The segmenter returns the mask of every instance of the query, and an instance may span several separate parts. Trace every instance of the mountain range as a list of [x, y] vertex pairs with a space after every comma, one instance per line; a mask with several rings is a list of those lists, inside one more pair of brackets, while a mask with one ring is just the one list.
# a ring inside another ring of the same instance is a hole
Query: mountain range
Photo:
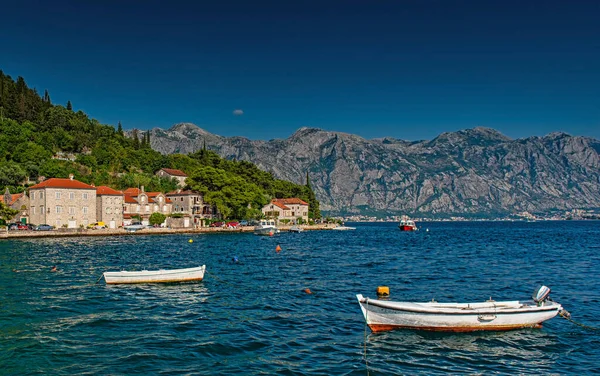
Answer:
[[397, 214], [444, 216], [448, 215], [485, 216], [523, 212], [546, 213], [557, 210], [600, 208], [600, 141], [592, 138], [573, 136], [563, 133], [552, 133], [542, 137], [511, 139], [493, 129], [480, 127], [441, 134], [432, 140], [410, 141], [388, 138], [368, 140], [355, 135], [312, 128], [301, 128], [288, 138], [265, 141], [256, 141], [241, 137], [224, 137], [210, 133], [191, 123], [179, 123], [167, 130], [156, 128], [150, 130], [152, 148], [164, 154], [194, 152], [205, 147], [228, 159], [246, 160], [271, 173], [277, 178], [304, 184], [307, 172], [322, 210], [334, 214], [392, 215]]

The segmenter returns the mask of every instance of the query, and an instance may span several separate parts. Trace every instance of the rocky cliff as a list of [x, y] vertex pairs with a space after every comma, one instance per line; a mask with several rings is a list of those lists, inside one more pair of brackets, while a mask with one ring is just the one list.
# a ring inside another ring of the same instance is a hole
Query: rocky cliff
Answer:
[[201, 149], [204, 145], [224, 157], [250, 161], [279, 178], [303, 184], [307, 170], [322, 210], [334, 213], [371, 213], [442, 214], [455, 215], [511, 213], [525, 211], [536, 213], [577, 208], [600, 208], [600, 140], [553, 132], [546, 136], [512, 140], [492, 129], [480, 127], [451, 133], [443, 133], [433, 140], [411, 142], [390, 138], [367, 140], [355, 135], [310, 128], [301, 128], [289, 138], [266, 141], [253, 141], [240, 137], [227, 138], [209, 133], [192, 124], [182, 122], [167, 130], [151, 129], [151, 146], [162, 153], [188, 153]]

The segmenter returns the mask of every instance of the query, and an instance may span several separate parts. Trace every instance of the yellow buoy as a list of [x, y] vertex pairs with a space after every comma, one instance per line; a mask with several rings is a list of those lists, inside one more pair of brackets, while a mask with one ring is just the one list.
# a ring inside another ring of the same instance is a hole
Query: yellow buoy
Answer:
[[385, 286], [378, 286], [377, 289], [377, 295], [380, 296], [389, 296], [389, 287]]
[[193, 239], [189, 239], [188, 243], [189, 241], [189, 243], [193, 243]]

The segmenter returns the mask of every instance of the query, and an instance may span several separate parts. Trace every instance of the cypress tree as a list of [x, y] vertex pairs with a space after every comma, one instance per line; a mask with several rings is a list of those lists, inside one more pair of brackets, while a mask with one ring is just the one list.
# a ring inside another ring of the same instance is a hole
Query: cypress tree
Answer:
[[72, 105], [70, 101], [70, 100], [67, 102], [66, 109], [72, 111]]
[[140, 141], [138, 137], [138, 131], [139, 130], [135, 129], [132, 131], [133, 145], [134, 149], [136, 149], [136, 150], [140, 148]]
[[48, 104], [51, 104], [51, 100], [47, 89], [46, 88], [44, 95], [43, 103], [44, 102]]
[[123, 129], [120, 121], [119, 120], [118, 125], [117, 132], [120, 136], [124, 136]]

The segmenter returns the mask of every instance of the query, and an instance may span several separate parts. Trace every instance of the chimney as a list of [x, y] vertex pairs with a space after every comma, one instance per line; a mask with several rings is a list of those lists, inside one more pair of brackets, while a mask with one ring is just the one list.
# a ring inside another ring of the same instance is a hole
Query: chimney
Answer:
[[69, 174], [69, 179], [72, 180], [73, 180], [74, 176], [73, 174]]
[[141, 185], [141, 193], [142, 193], [146, 192], [144, 191], [144, 187], [145, 186]]

